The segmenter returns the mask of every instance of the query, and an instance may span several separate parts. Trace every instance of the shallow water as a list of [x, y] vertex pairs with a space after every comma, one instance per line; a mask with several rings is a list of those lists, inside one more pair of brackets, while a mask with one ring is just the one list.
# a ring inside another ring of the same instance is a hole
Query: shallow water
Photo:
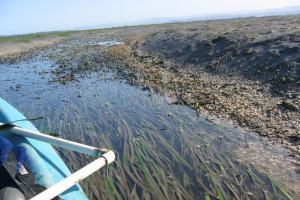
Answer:
[[[74, 81], [64, 84], [53, 82], [53, 76], [51, 72], [57, 67], [54, 61], [45, 56], [45, 51], [30, 60], [11, 65], [0, 65], [3, 72], [0, 76], [0, 91], [2, 97], [30, 118], [43, 116], [43, 120], [33, 122], [41, 131], [58, 133], [61, 137], [95, 146], [112, 148], [117, 154], [117, 159], [116, 163], [85, 180], [82, 185], [88, 196], [92, 199], [136, 198], [153, 199], [179, 199], [212, 198], [262, 199], [267, 197], [287, 200], [289, 195], [296, 198], [300, 190], [299, 162], [292, 157], [283, 149], [252, 133], [245, 132], [220, 122], [213, 123], [198, 115], [190, 107], [179, 105], [169, 105], [165, 97], [131, 85], [113, 69], [103, 69], [80, 76]], [[58, 151], [72, 170], [78, 169], [91, 159], [84, 156], [70, 152]]]

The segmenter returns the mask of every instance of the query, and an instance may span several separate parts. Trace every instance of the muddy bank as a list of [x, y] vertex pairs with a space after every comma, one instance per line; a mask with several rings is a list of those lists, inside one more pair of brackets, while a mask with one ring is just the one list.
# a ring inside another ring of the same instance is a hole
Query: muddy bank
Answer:
[[282, 144], [293, 152], [295, 156], [299, 156], [300, 150], [300, 95], [299, 91], [300, 77], [300, 27], [296, 25], [300, 23], [300, 16], [292, 16], [288, 17], [275, 17], [228, 20], [161, 25], [136, 28], [125, 28], [120, 31], [127, 44], [109, 47], [108, 55], [122, 63], [125, 68], [131, 70], [136, 76], [133, 81], [148, 88], [170, 95], [173, 103], [181, 103], [188, 104], [202, 114], [206, 114], [210, 118], [227, 120], [267, 137], [274, 141]]
[[48, 36], [50, 37], [44, 36], [46, 37], [38, 38], [33, 38], [32, 40], [24, 42], [20, 41], [15, 41], [17, 42], [11, 41], [3, 42], [2, 40], [0, 43], [0, 63], [13, 63], [24, 59], [33, 56], [33, 54], [59, 42], [62, 42], [65, 38], [66, 37], [58, 36]]

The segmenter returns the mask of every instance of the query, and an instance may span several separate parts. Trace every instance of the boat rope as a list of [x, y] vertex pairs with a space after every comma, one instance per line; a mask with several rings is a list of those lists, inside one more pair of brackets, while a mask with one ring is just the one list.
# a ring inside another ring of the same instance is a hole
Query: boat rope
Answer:
[[0, 130], [7, 129], [11, 128], [15, 126], [13, 123], [23, 121], [34, 121], [39, 120], [44, 118], [42, 117], [37, 117], [33, 118], [27, 118], [16, 120], [15, 120], [1, 124], [0, 126]]

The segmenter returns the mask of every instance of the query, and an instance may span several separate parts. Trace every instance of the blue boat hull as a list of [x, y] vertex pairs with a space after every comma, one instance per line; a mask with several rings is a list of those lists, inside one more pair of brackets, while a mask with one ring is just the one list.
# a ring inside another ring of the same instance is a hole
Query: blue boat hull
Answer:
[[[47, 188], [48, 188], [66, 177], [71, 174], [69, 169], [50, 144], [33, 139], [23, 137], [14, 135], [4, 131], [0, 130], [0, 134], [8, 139], [15, 145], [21, 145], [25, 147], [27, 151], [29, 162], [29, 167], [34, 176], [37, 183]], [[17, 120], [24, 119], [26, 117], [4, 100], [0, 98], [0, 123], [6, 123]], [[76, 185], [71, 188], [60, 195], [60, 199], [71, 200], [84, 200], [88, 199], [84, 193], [79, 185]], [[19, 122], [12, 123], [22, 128], [34, 131], [38, 131], [33, 124], [29, 121], [19, 121]]]

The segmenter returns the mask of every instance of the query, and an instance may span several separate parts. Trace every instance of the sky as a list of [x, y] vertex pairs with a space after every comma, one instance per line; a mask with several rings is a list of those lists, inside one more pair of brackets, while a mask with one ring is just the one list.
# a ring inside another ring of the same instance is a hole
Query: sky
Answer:
[[5, 35], [20, 34], [34, 32], [75, 29], [83, 27], [94, 26], [105, 24], [126, 23], [144, 20], [154, 18], [171, 18], [200, 15], [213, 15], [217, 14], [259, 10], [278, 8], [300, 5], [300, 0], [0, 0], [0, 35]]

